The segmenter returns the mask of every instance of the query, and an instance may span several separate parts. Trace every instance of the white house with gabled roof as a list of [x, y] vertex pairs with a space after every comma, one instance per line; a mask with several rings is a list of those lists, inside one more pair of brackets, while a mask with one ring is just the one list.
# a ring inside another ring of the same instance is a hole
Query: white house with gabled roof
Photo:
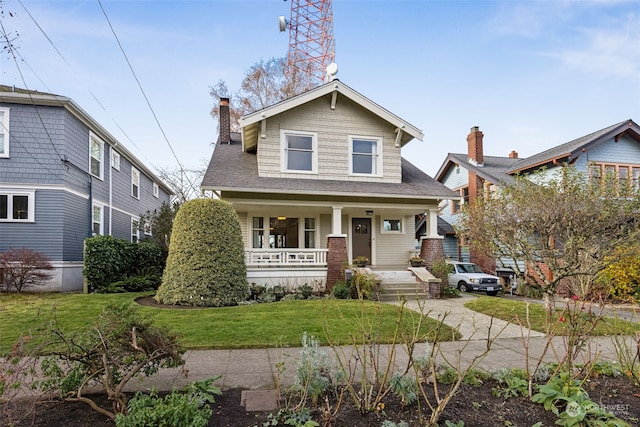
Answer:
[[221, 134], [201, 186], [203, 191], [211, 191], [233, 205], [240, 219], [245, 247], [249, 281], [261, 284], [300, 284], [321, 281], [331, 285], [342, 278], [341, 268], [359, 256], [368, 257], [370, 267], [382, 269], [406, 268], [410, 255], [415, 252], [415, 216], [427, 212], [429, 220], [421, 251], [425, 258], [442, 247], [436, 228], [438, 203], [442, 200], [457, 197], [453, 192], [424, 173], [401, 156], [402, 147], [414, 139], [422, 140], [423, 134], [418, 128], [385, 109], [338, 80], [334, 80], [309, 91], [243, 117], [240, 122], [241, 133], [230, 133], [228, 99], [221, 102]]

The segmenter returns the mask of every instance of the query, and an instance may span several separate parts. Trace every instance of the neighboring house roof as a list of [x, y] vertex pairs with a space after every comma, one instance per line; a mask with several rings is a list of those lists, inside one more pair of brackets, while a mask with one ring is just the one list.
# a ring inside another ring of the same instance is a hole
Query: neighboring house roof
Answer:
[[112, 135], [70, 98], [54, 94], [17, 88], [12, 86], [0, 85], [0, 102], [7, 103], [41, 106], [49, 106], [65, 108], [99, 137], [114, 148], [122, 155], [126, 158], [138, 169], [142, 171], [151, 178], [168, 194], [174, 194], [173, 190], [158, 177], [144, 164], [138, 159], [128, 150]]
[[338, 80], [334, 80], [313, 89], [242, 117], [240, 121], [244, 151], [252, 151], [258, 145], [260, 122], [271, 117], [327, 95], [331, 95], [330, 105], [331, 109], [335, 108], [336, 103], [340, 102], [338, 94], [346, 97], [372, 113], [396, 127], [397, 131], [402, 131], [400, 138], [397, 142], [401, 147], [414, 138], [422, 140], [423, 136], [422, 131], [382, 107]]
[[537, 154], [521, 160], [510, 168], [506, 173], [514, 174], [542, 166], [550, 163], [567, 162], [571, 162], [581, 155], [585, 151], [614, 137], [618, 137], [625, 132], [640, 142], [640, 128], [636, 123], [629, 119], [568, 142], [549, 149]]
[[449, 153], [436, 175], [436, 180], [441, 181], [450, 169], [459, 165], [470, 171], [474, 172], [480, 177], [487, 181], [495, 184], [504, 183], [512, 183], [514, 178], [506, 173], [515, 164], [522, 160], [517, 158], [488, 156], [483, 156], [484, 163], [480, 165], [470, 161], [467, 154]]
[[636, 123], [629, 119], [549, 149], [529, 157], [523, 159], [506, 157], [483, 156], [484, 161], [483, 165], [479, 165], [474, 162], [470, 162], [467, 154], [449, 153], [436, 175], [436, 180], [441, 181], [451, 168], [459, 165], [475, 173], [480, 177], [492, 183], [512, 183], [515, 175], [546, 165], [566, 162], [570, 163], [587, 150], [607, 141], [614, 137], [618, 138], [624, 134], [629, 135], [640, 142], [640, 127]]
[[349, 196], [356, 194], [369, 197], [405, 198], [410, 197], [434, 199], [458, 199], [458, 195], [423, 172], [418, 168], [403, 158], [401, 162], [402, 172], [402, 183], [390, 183], [309, 179], [300, 179], [265, 177], [259, 177], [256, 154], [244, 152], [242, 148], [242, 142], [240, 133], [231, 133], [231, 144], [216, 144], [213, 154], [201, 186], [203, 190], [224, 191], [234, 191], [268, 193], [284, 193], [316, 195]]

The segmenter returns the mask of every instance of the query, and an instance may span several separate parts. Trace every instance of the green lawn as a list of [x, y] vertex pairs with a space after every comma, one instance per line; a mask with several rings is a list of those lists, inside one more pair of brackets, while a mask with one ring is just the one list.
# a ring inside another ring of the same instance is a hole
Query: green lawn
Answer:
[[[255, 348], [281, 346], [300, 346], [303, 332], [317, 337], [323, 345], [327, 343], [325, 329], [333, 341], [343, 344], [352, 342], [350, 336], [364, 329], [381, 332], [380, 342], [391, 341], [398, 314], [398, 306], [387, 304], [350, 300], [316, 299], [220, 308], [178, 309], [166, 309], [141, 307], [142, 312], [150, 314], [158, 325], [166, 325], [183, 336], [185, 347], [191, 349], [242, 348]], [[66, 330], [78, 330], [91, 323], [106, 304], [132, 302], [136, 297], [148, 294], [0, 294], [0, 353], [8, 350], [18, 337], [32, 334], [35, 327], [52, 318], [54, 310], [57, 321]], [[420, 331], [422, 335], [432, 337], [436, 324], [435, 320], [427, 318]], [[455, 331], [443, 324], [440, 337], [444, 340], [459, 337]], [[420, 317], [417, 313], [406, 310], [403, 323], [407, 328]]]
[[[526, 302], [522, 301], [491, 297], [479, 297], [466, 303], [465, 307], [478, 312], [494, 316], [499, 319], [514, 323], [519, 319], [525, 327], [527, 320]], [[597, 336], [633, 334], [640, 331], [640, 324], [636, 322], [630, 322], [611, 317], [607, 317], [600, 320], [592, 334]], [[542, 304], [532, 303], [529, 306], [529, 320], [533, 331], [546, 332], [545, 323], [545, 311]], [[552, 321], [557, 335], [564, 335], [567, 331], [570, 316], [562, 308], [555, 312]], [[588, 318], [588, 306], [585, 306], [585, 310], [581, 310], [582, 303], [577, 301], [577, 309], [585, 319]], [[593, 308], [595, 314], [598, 308]], [[572, 308], [574, 303], [570, 302]]]

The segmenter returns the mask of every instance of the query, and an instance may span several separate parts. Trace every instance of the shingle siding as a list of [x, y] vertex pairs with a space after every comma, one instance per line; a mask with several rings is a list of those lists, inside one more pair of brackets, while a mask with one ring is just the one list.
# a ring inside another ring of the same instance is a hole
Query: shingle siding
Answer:
[[[353, 181], [385, 182], [396, 183], [401, 182], [401, 149], [394, 147], [395, 137], [394, 128], [348, 99], [340, 96], [335, 110], [329, 109], [330, 95], [308, 103], [293, 110], [286, 111], [267, 120], [266, 138], [260, 139], [258, 149], [258, 168], [260, 177], [288, 177], [298, 179], [319, 179]], [[317, 174], [286, 173], [281, 171], [281, 130], [312, 132], [317, 133]], [[383, 176], [349, 176], [349, 139], [350, 135], [377, 137], [383, 137]]]
[[589, 162], [620, 164], [636, 165], [640, 164], [640, 144], [630, 137], [624, 136], [616, 143], [613, 138], [589, 150], [579, 157], [576, 162], [576, 167], [583, 171], [587, 172], [587, 166]]

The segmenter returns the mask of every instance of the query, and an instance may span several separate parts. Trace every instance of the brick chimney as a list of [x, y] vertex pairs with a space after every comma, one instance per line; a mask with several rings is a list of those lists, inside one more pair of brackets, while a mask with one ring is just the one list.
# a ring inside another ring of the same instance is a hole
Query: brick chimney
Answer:
[[483, 134], [477, 125], [471, 128], [470, 134], [467, 136], [468, 148], [468, 156], [470, 161], [474, 162], [478, 165], [483, 165]]
[[519, 159], [518, 158], [518, 153], [514, 150], [512, 150], [509, 154], [509, 158]]
[[229, 98], [220, 98], [219, 116], [220, 138], [220, 143], [230, 144], [231, 140], [230, 135], [230, 117], [229, 102]]

